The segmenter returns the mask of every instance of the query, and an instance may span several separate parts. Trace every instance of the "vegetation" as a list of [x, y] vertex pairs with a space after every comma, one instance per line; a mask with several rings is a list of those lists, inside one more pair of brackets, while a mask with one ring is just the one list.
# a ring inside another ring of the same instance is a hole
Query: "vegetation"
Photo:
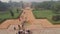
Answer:
[[40, 18], [46, 18], [50, 21], [52, 22], [50, 23], [56, 24], [60, 24], [60, 1], [58, 0], [59, 1], [54, 1], [53, 0], [49, 1], [39, 2], [32, 2], [32, 7], [34, 7], [35, 8], [33, 12], [34, 16], [39, 19]]
[[21, 12], [20, 10], [18, 14], [16, 10], [17, 9], [13, 9], [12, 11], [14, 15], [12, 18], [12, 13], [11, 15], [10, 11], [2, 12], [0, 12], [0, 23], [6, 20], [7, 19], [11, 19], [15, 18], [13, 19], [20, 17], [18, 16], [22, 13]]
[[37, 10], [52, 10], [54, 14], [55, 13], [58, 14], [60, 13], [60, 1], [46, 1], [42, 2], [32, 2], [32, 7], [36, 8], [34, 9]]
[[22, 1], [20, 2], [15, 2], [9, 1], [8, 3], [4, 2], [1, 2], [0, 0], [0, 23], [1, 23], [7, 19], [9, 19], [18, 18], [21, 13], [21, 12], [20, 8], [21, 10], [23, 3]]
[[[59, 15], [60, 15], [60, 14], [56, 14], [52, 12], [54, 11], [50, 10], [37, 10], [33, 11], [33, 13], [36, 19], [47, 19], [53, 24], [60, 24], [60, 16], [56, 16]], [[57, 18], [58, 21], [55, 21], [54, 18]], [[53, 18], [53, 16], [54, 16], [54, 17]], [[58, 19], [58, 17], [59, 17], [59, 18]]]
[[10, 13], [13, 18], [14, 16], [14, 12], [13, 14], [12, 10], [10, 10]]
[[60, 21], [60, 15], [55, 15], [57, 16], [52, 16], [52, 20], [56, 21]]
[[10, 5], [8, 3], [4, 3], [0, 1], [0, 11], [5, 11], [9, 10]]
[[60, 8], [60, 1], [46, 1], [42, 2], [32, 2], [32, 7], [34, 7], [36, 9], [43, 9], [54, 10], [59, 10]]

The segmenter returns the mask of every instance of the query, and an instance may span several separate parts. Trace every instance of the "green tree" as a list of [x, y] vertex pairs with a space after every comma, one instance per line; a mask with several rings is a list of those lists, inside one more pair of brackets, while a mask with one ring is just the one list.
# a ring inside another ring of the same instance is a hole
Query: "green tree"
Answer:
[[19, 9], [17, 9], [17, 13], [19, 13]]
[[10, 5], [7, 3], [1, 2], [0, 0], [0, 11], [5, 11], [9, 10]]
[[10, 10], [10, 13], [13, 18], [14, 16], [14, 12], [13, 14], [12, 10]]
[[54, 9], [53, 7], [54, 13], [60, 14], [60, 2], [59, 4], [58, 2], [54, 4]]

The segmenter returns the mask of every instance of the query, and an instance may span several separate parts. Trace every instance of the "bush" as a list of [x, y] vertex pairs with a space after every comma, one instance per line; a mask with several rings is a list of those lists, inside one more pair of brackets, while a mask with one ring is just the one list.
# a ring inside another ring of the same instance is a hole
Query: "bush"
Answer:
[[19, 9], [17, 9], [17, 13], [19, 13]]
[[60, 19], [60, 15], [55, 15], [57, 16], [53, 16], [52, 19], [52, 20], [57, 21], [59, 21]]
[[13, 14], [12, 10], [10, 10], [10, 13], [13, 18], [14, 16], [14, 12]]

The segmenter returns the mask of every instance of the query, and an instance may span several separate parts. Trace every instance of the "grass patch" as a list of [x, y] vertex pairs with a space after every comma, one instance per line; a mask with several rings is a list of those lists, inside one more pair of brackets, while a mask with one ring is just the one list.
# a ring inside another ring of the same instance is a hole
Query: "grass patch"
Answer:
[[[58, 14], [55, 14], [55, 13], [54, 14], [52, 10], [35, 10], [35, 11], [33, 11], [33, 13], [36, 19], [41, 19], [42, 17], [43, 19], [45, 18], [48, 19], [52, 24], [60, 24], [60, 21], [53, 21], [52, 18], [53, 15], [58, 15]], [[59, 15], [60, 15], [60, 14]]]
[[17, 8], [13, 9], [12, 10], [14, 14], [14, 17], [12, 17], [9, 11], [4, 12], [0, 12], [0, 23], [1, 23], [7, 19], [14, 19], [19, 17], [22, 11], [18, 11], [20, 12], [18, 14], [16, 9]]

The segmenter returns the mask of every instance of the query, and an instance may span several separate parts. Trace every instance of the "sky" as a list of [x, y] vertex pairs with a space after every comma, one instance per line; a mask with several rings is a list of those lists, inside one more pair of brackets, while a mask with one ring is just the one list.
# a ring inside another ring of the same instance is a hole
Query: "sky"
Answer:
[[[47, 1], [52, 1], [50, 0], [11, 0], [14, 1], [18, 2], [21, 1], [29, 2], [34, 1], [38, 2]], [[10, 0], [0, 0], [0, 1], [4, 2], [8, 2]], [[57, 0], [55, 0], [55, 1], [56, 1]]]

